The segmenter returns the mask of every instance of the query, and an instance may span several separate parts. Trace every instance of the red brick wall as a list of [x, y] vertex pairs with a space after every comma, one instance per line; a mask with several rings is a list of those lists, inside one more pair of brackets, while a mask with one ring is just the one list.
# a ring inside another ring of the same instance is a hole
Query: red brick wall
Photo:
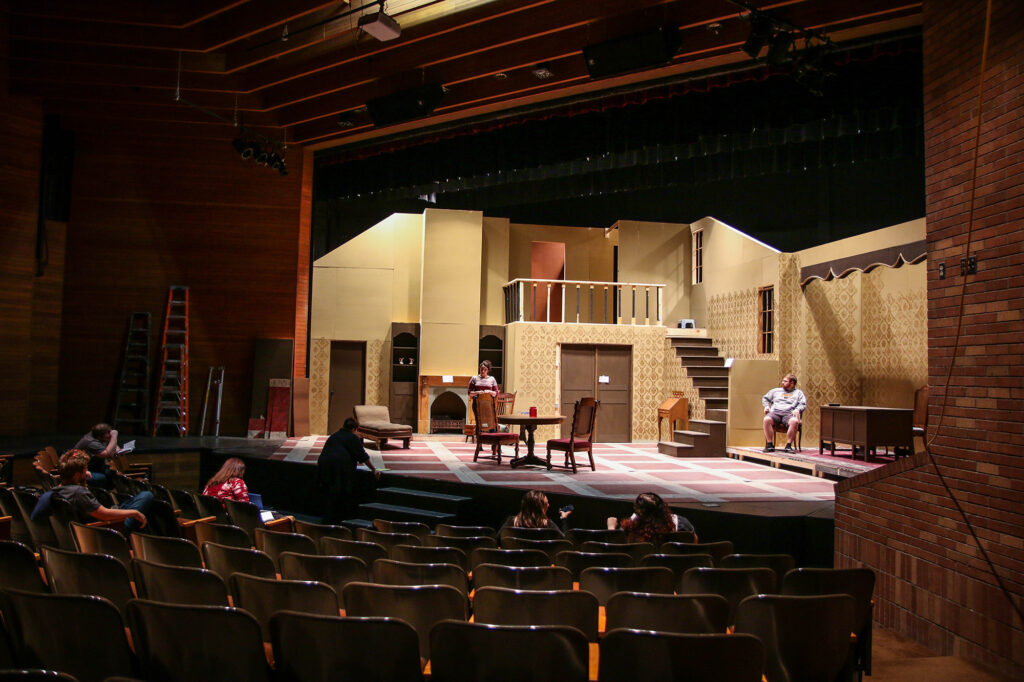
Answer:
[[[962, 279], [959, 262], [966, 249], [985, 13], [984, 1], [926, 0], [924, 4], [924, 83], [928, 252], [930, 435], [935, 435], [931, 450], [954, 496], [959, 500], [996, 570], [1018, 605], [1024, 604], [1024, 457], [1024, 155], [1024, 20], [1017, 1], [994, 0], [987, 64], [984, 75], [982, 120], [970, 254], [978, 255], [978, 273], [967, 277], [961, 336], [948, 389], [944, 390], [956, 332]], [[837, 486], [836, 523], [836, 565], [867, 565], [877, 570], [876, 620], [918, 640], [939, 653], [965, 656], [1017, 679], [1024, 678], [1024, 626], [1012, 608], [927, 456], [922, 455]], [[946, 264], [946, 279], [938, 280], [938, 264]]]

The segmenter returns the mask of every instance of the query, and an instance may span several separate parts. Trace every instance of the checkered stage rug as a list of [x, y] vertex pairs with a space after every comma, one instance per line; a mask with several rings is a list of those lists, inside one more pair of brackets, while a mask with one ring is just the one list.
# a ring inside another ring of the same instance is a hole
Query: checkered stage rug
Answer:
[[[598, 444], [594, 447], [596, 471], [582, 465], [586, 458], [585, 452], [577, 456], [579, 474], [573, 475], [571, 471], [530, 466], [511, 469], [508, 464], [513, 449], [503, 448], [502, 465], [482, 458], [490, 450], [486, 447], [479, 462], [472, 462], [475, 445], [454, 437], [450, 440], [418, 440], [414, 437], [409, 450], [387, 444], [382, 452], [368, 450], [374, 465], [395, 474], [466, 483], [528, 489], [619, 499], [633, 499], [639, 492], [654, 491], [671, 503], [705, 503], [799, 501], [834, 501], [833, 481], [729, 458], [676, 458], [658, 453], [656, 443]], [[315, 464], [327, 436], [310, 436], [286, 440], [269, 458], [273, 460]], [[538, 444], [538, 456], [545, 454], [543, 444]], [[557, 452], [552, 459], [557, 463], [563, 460]]]

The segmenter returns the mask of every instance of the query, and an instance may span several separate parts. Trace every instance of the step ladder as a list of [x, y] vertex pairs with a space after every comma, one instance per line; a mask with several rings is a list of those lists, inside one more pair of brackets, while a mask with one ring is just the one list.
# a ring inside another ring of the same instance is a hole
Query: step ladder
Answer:
[[189, 427], [189, 337], [188, 330], [189, 308], [189, 290], [187, 286], [173, 285], [169, 289], [161, 349], [161, 366], [151, 435], [156, 436], [161, 428], [174, 428], [180, 438], [187, 435]]
[[204, 436], [207, 422], [207, 417], [211, 394], [211, 387], [215, 392], [215, 410], [212, 421], [212, 433], [215, 437], [219, 435], [220, 417], [225, 368], [222, 366], [209, 368], [208, 377], [202, 411], [199, 436]]
[[149, 419], [150, 367], [150, 342], [151, 314], [147, 312], [132, 312], [130, 315], [113, 415], [111, 420], [112, 426], [122, 432], [144, 435], [148, 430]]

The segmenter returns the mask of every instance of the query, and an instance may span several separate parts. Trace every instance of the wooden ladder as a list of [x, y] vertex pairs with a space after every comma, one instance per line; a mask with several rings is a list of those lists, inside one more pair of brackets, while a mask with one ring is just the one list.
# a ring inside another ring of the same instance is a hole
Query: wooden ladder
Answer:
[[149, 416], [150, 370], [150, 340], [151, 314], [147, 312], [132, 312], [130, 315], [113, 415], [111, 422], [118, 430], [130, 433], [143, 434], [148, 431]]
[[161, 368], [152, 431], [154, 437], [162, 427], [173, 427], [180, 438], [187, 435], [189, 427], [189, 287], [173, 284], [169, 289], [162, 341]]

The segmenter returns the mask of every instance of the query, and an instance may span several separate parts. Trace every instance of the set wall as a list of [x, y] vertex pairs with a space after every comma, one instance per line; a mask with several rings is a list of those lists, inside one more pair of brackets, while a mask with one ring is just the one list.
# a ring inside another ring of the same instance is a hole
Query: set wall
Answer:
[[481, 290], [480, 325], [505, 325], [505, 311], [504, 285], [509, 281], [509, 240], [510, 224], [508, 219], [484, 217], [482, 227]]
[[531, 244], [535, 241], [562, 242], [566, 244], [566, 261], [565, 278], [569, 280], [609, 282], [613, 280], [614, 248], [617, 239], [614, 231], [606, 233], [604, 229], [512, 224], [509, 229], [509, 262], [508, 269], [509, 279], [531, 278]]
[[663, 283], [662, 324], [673, 327], [680, 318], [691, 318], [690, 303], [690, 291], [692, 278], [691, 235], [688, 225], [631, 221], [619, 221], [617, 225], [619, 250], [618, 265], [618, 282]]
[[[729, 408], [727, 442], [729, 446], [750, 446], [763, 447], [765, 440], [763, 430], [764, 412], [761, 399], [768, 390], [779, 384], [781, 375], [785, 373], [781, 368], [777, 360], [749, 360], [739, 359], [734, 362], [729, 374]], [[803, 442], [807, 448], [813, 445], [813, 441], [808, 440], [806, 425]]]
[[[941, 654], [958, 654], [993, 668], [1010, 679], [1024, 679], [1024, 630], [1018, 612], [1024, 600], [1024, 517], [1019, 500], [1024, 484], [1021, 442], [1024, 432], [1024, 357], [1021, 352], [1024, 305], [1024, 169], [1019, 161], [1024, 147], [1024, 44], [1019, 2], [993, 0], [990, 38], [983, 84], [979, 92], [986, 2], [924, 1], [924, 93], [928, 260], [928, 369], [930, 392], [928, 436], [932, 458], [924, 453], [838, 485], [835, 518], [836, 565], [867, 565], [877, 572], [875, 619], [883, 626], [895, 628]], [[958, 261], [968, 253], [978, 255], [978, 274], [962, 279]], [[973, 187], [973, 233], [967, 246]], [[946, 264], [947, 278], [938, 280], [937, 264]], [[974, 157], [981, 105], [978, 156]], [[1009, 594], [999, 589], [997, 573]]]
[[759, 313], [757, 288], [768, 286], [778, 287], [778, 251], [759, 242], [731, 227], [712, 218], [705, 218], [693, 225], [703, 229], [703, 282], [692, 286], [691, 313], [698, 328], [706, 328], [722, 356], [747, 359], [764, 359], [768, 357], [758, 352]]
[[310, 344], [310, 428], [312, 433], [326, 434], [329, 403], [330, 350], [331, 340], [362, 341], [367, 343], [365, 403], [370, 404], [387, 404], [389, 392], [387, 367], [391, 364], [387, 357], [391, 322], [418, 322], [420, 314], [420, 289], [424, 217], [416, 214], [394, 214], [314, 262]]
[[[619, 345], [632, 347], [632, 409], [631, 414], [632, 440], [654, 440], [657, 436], [657, 408], [667, 394], [665, 371], [665, 328], [651, 326], [554, 324], [518, 322], [506, 326], [506, 362], [509, 390], [517, 391], [516, 406], [537, 406], [540, 413], [558, 413], [571, 415], [572, 406], [560, 406], [559, 366], [560, 346], [566, 344]], [[558, 426], [540, 426], [536, 432], [537, 443], [558, 437]]]
[[474, 375], [478, 360], [481, 299], [482, 213], [474, 211], [455, 211], [428, 209], [424, 214], [424, 237], [421, 297], [420, 375]]
[[70, 222], [68, 226], [61, 341], [59, 430], [76, 433], [110, 414], [129, 315], [133, 311], [152, 312], [154, 376], [159, 370], [157, 356], [169, 285], [190, 286], [190, 400], [193, 430], [197, 430], [209, 366], [226, 367], [221, 419], [222, 435], [244, 435], [249, 414], [255, 338], [294, 338], [303, 150], [290, 148], [288, 158], [291, 174], [283, 178], [264, 167], [244, 163], [230, 148], [230, 134], [212, 139], [190, 130], [153, 123], [142, 129], [105, 120], [62, 118], [62, 126], [76, 133], [76, 150]]

